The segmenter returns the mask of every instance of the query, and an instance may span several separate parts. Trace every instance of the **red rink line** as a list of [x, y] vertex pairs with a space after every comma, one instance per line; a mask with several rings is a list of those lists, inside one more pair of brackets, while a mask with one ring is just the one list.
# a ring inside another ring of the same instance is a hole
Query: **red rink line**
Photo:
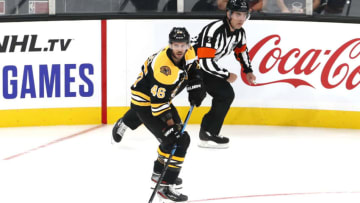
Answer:
[[195, 202], [201, 202], [216, 201], [232, 199], [238, 199], [249, 198], [268, 197], [287, 196], [298, 196], [311, 195], [330, 194], [360, 194], [360, 191], [351, 191], [349, 192], [318, 192], [300, 193], [290, 193], [276, 194], [272, 194], [254, 195], [241, 196], [227, 197], [213, 198], [197, 200], [192, 200], [188, 201], [188, 203]]
[[49, 146], [71, 138], [73, 138], [77, 136], [91, 131], [99, 128], [104, 126], [106, 125], [99, 125], [94, 127], [93, 127], [79, 132], [65, 137], [60, 138], [56, 140], [52, 141], [48, 143], [31, 149], [18, 154], [2, 159], [5, 160], [10, 160], [18, 157], [29, 153]]

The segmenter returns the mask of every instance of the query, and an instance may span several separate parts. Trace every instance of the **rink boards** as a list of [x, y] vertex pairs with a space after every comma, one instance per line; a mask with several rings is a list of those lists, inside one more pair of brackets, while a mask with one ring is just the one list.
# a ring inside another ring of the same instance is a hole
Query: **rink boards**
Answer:
[[[175, 26], [185, 26], [193, 37], [200, 32], [201, 28], [213, 20], [94, 20], [88, 21], [20, 22], [0, 24], [0, 28], [5, 31], [0, 34], [0, 68], [0, 127], [39, 125], [63, 125], [113, 123], [130, 107], [130, 87], [135, 80], [145, 59], [166, 45], [169, 31]], [[245, 24], [248, 48], [257, 82], [257, 86], [248, 86], [240, 75], [239, 65], [232, 54], [219, 62], [221, 66], [239, 75], [238, 79], [233, 85], [236, 97], [225, 121], [226, 124], [251, 124], [330, 127], [343, 128], [360, 128], [356, 121], [360, 118], [359, 72], [360, 68], [360, 39], [357, 35], [360, 30], [358, 24], [323, 23], [316, 22], [250, 21]], [[207, 112], [211, 103], [211, 99], [208, 95], [201, 108], [195, 109], [189, 123], [200, 123], [203, 114]], [[179, 109], [180, 114], [184, 116], [188, 109], [187, 93], [183, 92], [172, 101]]]

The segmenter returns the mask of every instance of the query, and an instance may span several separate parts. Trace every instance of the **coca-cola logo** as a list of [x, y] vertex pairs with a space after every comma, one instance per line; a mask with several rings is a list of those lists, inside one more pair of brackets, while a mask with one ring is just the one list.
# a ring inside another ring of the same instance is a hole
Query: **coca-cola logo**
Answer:
[[[260, 74], [265, 74], [272, 70], [277, 69], [278, 73], [284, 76], [290, 73], [301, 76], [304, 78], [314, 73], [315, 70], [321, 71], [320, 80], [323, 87], [329, 89], [335, 88], [344, 82], [346, 89], [351, 90], [358, 86], [360, 84], [360, 80], [355, 77], [360, 75], [360, 59], [360, 38], [356, 38], [348, 41], [341, 46], [331, 54], [332, 50], [310, 49], [304, 53], [298, 48], [294, 48], [285, 53], [279, 46], [282, 38], [278, 35], [270, 35], [259, 41], [249, 52], [250, 59], [254, 59], [264, 45], [269, 43], [273, 43], [274, 47], [260, 59], [259, 68], [258, 66]], [[257, 83], [256, 86], [268, 85], [276, 83], [287, 83], [293, 85], [294, 87], [305, 86], [315, 88], [313, 84], [315, 82], [310, 80], [295, 78], [285, 78], [287, 79], [276, 80], [263, 83]], [[295, 64], [291, 64], [290, 66], [287, 64], [290, 58], [298, 60]], [[242, 73], [241, 77], [244, 83], [249, 84], [244, 73]], [[318, 58], [323, 55], [330, 57], [325, 61]], [[350, 62], [356, 63], [356, 68], [348, 66]], [[340, 56], [345, 56], [346, 60], [342, 57], [343, 60], [339, 61]]]

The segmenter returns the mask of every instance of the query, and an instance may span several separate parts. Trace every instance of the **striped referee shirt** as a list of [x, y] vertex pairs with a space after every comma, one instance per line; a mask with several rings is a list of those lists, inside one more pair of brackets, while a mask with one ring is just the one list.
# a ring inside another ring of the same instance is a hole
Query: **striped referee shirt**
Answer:
[[220, 67], [217, 63], [217, 61], [226, 55], [229, 55], [232, 51], [236, 58], [240, 63], [243, 69], [243, 72], [246, 73], [252, 72], [250, 59], [248, 54], [248, 50], [246, 44], [245, 30], [242, 28], [231, 32], [226, 17], [224, 19], [213, 22], [204, 27], [195, 40], [193, 45], [196, 50], [200, 65], [204, 71], [215, 76], [226, 79], [229, 77], [229, 72], [227, 69]]

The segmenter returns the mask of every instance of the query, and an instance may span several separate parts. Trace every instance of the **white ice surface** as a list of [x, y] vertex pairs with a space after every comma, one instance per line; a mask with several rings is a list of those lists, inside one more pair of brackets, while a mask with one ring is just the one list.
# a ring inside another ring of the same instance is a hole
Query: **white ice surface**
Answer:
[[[199, 125], [188, 125], [187, 129], [192, 139], [181, 174], [184, 182], [182, 192], [189, 196], [190, 202], [204, 202], [279, 203], [360, 203], [360, 130], [290, 127], [225, 125], [222, 130], [222, 134], [230, 138], [230, 149], [205, 149], [197, 148]], [[157, 156], [157, 140], [142, 126], [134, 131], [128, 130], [119, 146], [111, 146], [110, 141], [112, 125], [105, 125], [94, 129], [94, 125], [74, 126], [27, 127], [17, 128], [0, 128], [0, 202], [5, 203], [141, 203], [147, 203], [152, 192], [150, 188], [150, 178], [154, 161]]]

